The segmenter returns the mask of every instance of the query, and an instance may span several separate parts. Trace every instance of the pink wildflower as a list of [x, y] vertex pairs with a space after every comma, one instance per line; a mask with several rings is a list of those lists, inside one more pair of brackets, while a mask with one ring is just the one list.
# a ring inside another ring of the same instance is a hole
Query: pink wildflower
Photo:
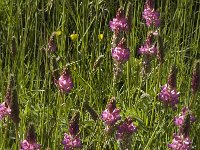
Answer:
[[74, 137], [71, 135], [66, 134], [68, 133], [64, 133], [64, 141], [63, 139], [62, 143], [64, 146], [64, 150], [70, 150], [76, 148], [81, 148], [82, 147], [81, 142], [79, 135], [78, 135]]
[[130, 56], [130, 51], [127, 47], [126, 49], [126, 43], [124, 38], [121, 38], [123, 39], [119, 42], [118, 46], [112, 49], [112, 56], [115, 61], [119, 63], [124, 63], [128, 61]]
[[143, 14], [142, 13], [143, 18], [146, 20], [146, 24], [149, 28], [152, 24], [156, 27], [159, 27], [160, 25], [160, 15], [158, 11], [154, 10], [153, 6], [152, 5], [152, 0], [147, 0], [145, 4]]
[[119, 113], [120, 113], [120, 110], [116, 108], [116, 102], [114, 98], [112, 101], [111, 99], [111, 102], [107, 105], [107, 109], [105, 109], [102, 113], [102, 120], [105, 122], [106, 126], [113, 126], [117, 121], [121, 119], [121, 117]]
[[179, 126], [177, 127], [182, 127], [184, 124], [186, 120], [187, 115], [189, 115], [190, 122], [192, 123], [196, 121], [196, 119], [191, 113], [190, 115], [190, 111], [187, 107], [183, 107], [182, 109], [182, 113], [175, 117], [174, 120], [175, 125]]
[[129, 140], [129, 139], [133, 133], [137, 131], [137, 127], [132, 123], [134, 121], [129, 117], [125, 119], [123, 123], [119, 126], [118, 125], [118, 130], [116, 136], [117, 139], [121, 141], [121, 140], [124, 141]]
[[58, 85], [61, 91], [64, 92], [69, 93], [73, 87], [73, 83], [72, 79], [68, 70], [64, 70], [62, 74], [58, 80]]
[[147, 36], [147, 38], [144, 45], [139, 48], [139, 54], [143, 55], [147, 55], [151, 56], [152, 55], [156, 55], [157, 53], [157, 48], [156, 44], [153, 43], [153, 36], [155, 35], [156, 37], [156, 34], [154, 34], [158, 32], [152, 32]]
[[183, 107], [182, 112], [182, 113], [175, 117], [174, 120], [175, 125], [179, 127], [179, 134], [181, 134], [185, 136], [189, 136], [190, 129], [191, 123], [195, 122], [196, 120], [196, 118], [192, 115], [190, 111], [187, 107]]
[[41, 148], [41, 145], [36, 143], [36, 136], [35, 129], [33, 123], [29, 123], [29, 126], [27, 132], [26, 139], [22, 142], [21, 143], [21, 150], [37, 150]]
[[190, 139], [188, 138], [190, 137], [185, 137], [182, 135], [178, 135], [174, 134], [173, 137], [174, 137], [171, 144], [168, 144], [168, 148], [172, 149], [173, 150], [190, 150], [192, 149], [191, 146], [192, 143]]
[[179, 99], [180, 93], [175, 90], [177, 89], [171, 89], [166, 83], [163, 87], [162, 85], [161, 92], [159, 94], [159, 98], [164, 104], [168, 106], [169, 105], [173, 108], [175, 108], [175, 106], [179, 101]]
[[125, 17], [124, 11], [122, 9], [118, 9], [117, 13], [116, 14], [116, 18], [113, 18], [113, 21], [110, 21], [109, 24], [112, 31], [117, 31], [115, 32], [123, 31], [127, 31], [128, 29], [128, 23], [126, 18]]
[[11, 114], [11, 110], [4, 101], [1, 105], [0, 103], [0, 120], [1, 120], [5, 117]]
[[24, 140], [21, 144], [21, 150], [36, 150], [40, 149], [41, 145], [34, 142], [32, 144], [30, 141]]
[[76, 112], [72, 117], [69, 124], [69, 134], [65, 133], [64, 134], [64, 140], [62, 142], [63, 146], [64, 144], [64, 149], [66, 150], [70, 150], [76, 148], [80, 148], [82, 147], [80, 138], [79, 133], [79, 120], [80, 116], [79, 112]]

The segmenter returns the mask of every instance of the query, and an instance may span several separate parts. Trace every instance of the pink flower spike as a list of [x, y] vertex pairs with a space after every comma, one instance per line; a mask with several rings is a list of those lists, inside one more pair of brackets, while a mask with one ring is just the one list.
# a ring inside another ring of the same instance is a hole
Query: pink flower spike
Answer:
[[112, 49], [112, 56], [115, 61], [119, 63], [124, 63], [128, 61], [130, 56], [130, 51], [127, 47], [126, 49], [126, 43], [124, 38], [121, 38], [123, 39], [119, 42], [118, 46]]
[[64, 144], [64, 149], [66, 150], [70, 150], [76, 148], [81, 148], [82, 147], [81, 142], [79, 135], [78, 135], [74, 137], [71, 137], [73, 136], [66, 134], [68, 133], [64, 133], [64, 140], [62, 142], [63, 146]]
[[41, 146], [41, 145], [34, 142], [33, 143], [31, 142], [26, 141], [28, 140], [23, 140], [25, 141], [21, 142], [21, 150], [39, 150]]
[[125, 17], [124, 11], [122, 9], [118, 9], [116, 16], [116, 18], [113, 18], [113, 20], [109, 22], [110, 27], [112, 31], [117, 31], [115, 32], [123, 31], [127, 31], [128, 29], [128, 22], [126, 18]]
[[144, 45], [139, 48], [139, 52], [138, 53], [142, 55], [146, 55], [150, 56], [158, 54], [157, 53], [157, 48], [156, 44], [153, 43], [153, 37], [158, 35], [156, 35], [156, 32], [153, 32], [149, 33], [145, 42]]
[[176, 108], [176, 106], [174, 105], [178, 104], [179, 100], [180, 93], [175, 90], [177, 89], [173, 89], [169, 88], [169, 87], [166, 83], [163, 87], [162, 85], [161, 92], [159, 94], [159, 98], [167, 107], [168, 105], [172, 107], [172, 108]]
[[33, 123], [29, 123], [29, 125], [27, 129], [26, 138], [22, 143], [21, 141], [21, 150], [39, 150], [41, 147], [41, 145], [36, 143], [36, 135], [34, 125]]
[[183, 135], [179, 135], [175, 134], [174, 133], [172, 143], [170, 144], [168, 144], [168, 148], [172, 149], [173, 150], [190, 150], [192, 149], [191, 146], [192, 143], [189, 137], [184, 137]]
[[176, 125], [179, 127], [183, 127], [184, 124], [186, 120], [187, 115], [189, 115], [189, 119], [191, 123], [195, 122], [196, 120], [196, 118], [192, 115], [190, 111], [187, 107], [183, 107], [181, 115], [180, 113], [178, 117], [177, 115], [174, 119], [175, 126]]
[[105, 123], [106, 125], [110, 126], [114, 125], [117, 121], [121, 119], [121, 117], [119, 113], [120, 113], [120, 110], [115, 108], [111, 113], [108, 109], [107, 109], [102, 112], [102, 119]]
[[137, 127], [132, 123], [134, 121], [129, 117], [125, 119], [123, 123], [119, 126], [118, 125], [118, 130], [116, 136], [117, 140], [122, 141], [128, 141], [132, 134], [136, 132], [137, 131]]
[[160, 25], [160, 15], [158, 11], [154, 10], [153, 5], [152, 7], [152, 2], [149, 1], [151, 0], [147, 0], [145, 4], [143, 13], [142, 14], [143, 18], [146, 20], [146, 24], [149, 28], [152, 24], [153, 25], [156, 27], [159, 27]]
[[5, 102], [4, 101], [1, 105], [0, 103], [0, 120], [1, 120], [5, 117], [11, 114], [11, 109], [7, 106]]
[[114, 126], [117, 121], [121, 119], [120, 112], [120, 110], [116, 108], [116, 101], [114, 97], [113, 97], [107, 105], [106, 109], [103, 111], [101, 117], [104, 122], [105, 122], [106, 127], [106, 131], [107, 131], [111, 130], [113, 126]]
[[62, 92], [69, 93], [73, 87], [73, 83], [72, 79], [68, 70], [64, 70], [62, 74], [58, 80], [58, 82], [57, 82], [59, 87]]
[[139, 48], [139, 53], [143, 55], [156, 55], [157, 51], [157, 47], [154, 45], [150, 46], [146, 44], [140, 47], [142, 48]]

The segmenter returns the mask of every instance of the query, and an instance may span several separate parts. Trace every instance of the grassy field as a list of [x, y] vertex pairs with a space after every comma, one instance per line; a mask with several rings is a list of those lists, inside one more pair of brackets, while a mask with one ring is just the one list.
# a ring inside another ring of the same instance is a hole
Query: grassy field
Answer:
[[[142, 61], [142, 56], [137, 55], [138, 49], [143, 44], [146, 39], [146, 35], [149, 30], [142, 17], [145, 1], [133, 0], [112, 0], [108, 1], [100, 0], [22, 0], [4, 0], [0, 2], [0, 65], [1, 69], [0, 74], [0, 102], [1, 104], [4, 100], [11, 73], [15, 75], [15, 87], [18, 97], [20, 122], [16, 124], [8, 116], [0, 121], [0, 150], [10, 150], [19, 149], [20, 142], [26, 138], [26, 130], [28, 122], [33, 122], [37, 133], [37, 143], [41, 143], [41, 150], [55, 150], [64, 149], [62, 143], [64, 132], [68, 133], [69, 124], [71, 116], [76, 112], [80, 112], [79, 127], [83, 150], [99, 150], [103, 149], [116, 150], [120, 149], [119, 144], [113, 135], [109, 136], [104, 132], [105, 126], [101, 118], [94, 121], [84, 106], [85, 100], [101, 117], [102, 111], [106, 110], [106, 105], [112, 97], [116, 97], [117, 108], [121, 110], [120, 114], [123, 120], [128, 116], [132, 117], [134, 123], [138, 128], [137, 132], [133, 135], [130, 149], [137, 150], [166, 150], [168, 144], [172, 143], [173, 135], [178, 129], [173, 122], [173, 118], [179, 114], [184, 106], [189, 106], [197, 119], [191, 126], [190, 134], [190, 138], [192, 142], [192, 148], [196, 150], [200, 150], [200, 125], [199, 121], [200, 111], [200, 92], [196, 91], [196, 95], [192, 95], [191, 90], [192, 70], [195, 61], [200, 59], [200, 0], [155, 0], [155, 7], [160, 12], [161, 24], [159, 28], [159, 33], [163, 40], [165, 59], [164, 63], [160, 64], [156, 58], [152, 58], [151, 65], [151, 70], [144, 79], [141, 75]], [[113, 68], [114, 62], [111, 55], [111, 45], [113, 33], [109, 26], [109, 21], [115, 17], [116, 12], [119, 7], [127, 8], [129, 1], [132, 7], [132, 29], [125, 35], [127, 40], [127, 46], [130, 50], [130, 60], [123, 65], [123, 74], [120, 80], [115, 84], [113, 80]], [[180, 93], [180, 101], [177, 105], [177, 110], [165, 106], [158, 98], [161, 86], [167, 83], [168, 76], [172, 65], [176, 65], [178, 69], [177, 80], [177, 89]], [[64, 67], [69, 67], [74, 86], [70, 93], [64, 93], [60, 91], [53, 81], [53, 70], [56, 69], [61, 73]], [[55, 40], [57, 44], [57, 51], [51, 54], [46, 51], [48, 48], [48, 42], [53, 32], [56, 32]], [[102, 61], [94, 71], [95, 61], [102, 55]], [[79, 35], [74, 41], [70, 37], [74, 33]], [[55, 69], [54, 62], [57, 58], [57, 66]], [[99, 39], [99, 34], [103, 34], [103, 38]]]

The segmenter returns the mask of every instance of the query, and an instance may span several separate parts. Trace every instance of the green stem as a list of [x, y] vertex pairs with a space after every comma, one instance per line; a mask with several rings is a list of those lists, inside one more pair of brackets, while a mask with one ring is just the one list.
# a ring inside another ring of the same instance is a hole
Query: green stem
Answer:
[[16, 135], [16, 150], [19, 149], [20, 149], [19, 140], [18, 131], [19, 133], [19, 124], [17, 122], [16, 127], [16, 131], [15, 129]]
[[[152, 116], [151, 114], [150, 126], [152, 126], [153, 122], [154, 115], [155, 111], [155, 106], [157, 98], [157, 96], [155, 96], [154, 99], [153, 103], [152, 114], [151, 112]], [[158, 83], [160, 83], [161, 73], [162, 68], [162, 64], [161, 63], [158, 74], [158, 79], [157, 77], [158, 81], [157, 79], [156, 90], [156, 94], [158, 92], [159, 86], [160, 84]]]

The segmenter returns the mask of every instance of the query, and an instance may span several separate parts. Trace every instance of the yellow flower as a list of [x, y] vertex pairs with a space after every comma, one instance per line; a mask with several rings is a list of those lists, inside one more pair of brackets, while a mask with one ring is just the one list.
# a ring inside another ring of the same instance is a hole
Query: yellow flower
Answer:
[[75, 64], [73, 67], [74, 71], [77, 69]]
[[74, 33], [70, 35], [71, 40], [73, 41], [77, 40], [79, 35], [78, 34], [74, 34]]
[[62, 32], [60, 31], [56, 31], [56, 36], [60, 36]]
[[98, 38], [101, 42], [103, 38], [103, 34], [99, 34], [98, 37]]

